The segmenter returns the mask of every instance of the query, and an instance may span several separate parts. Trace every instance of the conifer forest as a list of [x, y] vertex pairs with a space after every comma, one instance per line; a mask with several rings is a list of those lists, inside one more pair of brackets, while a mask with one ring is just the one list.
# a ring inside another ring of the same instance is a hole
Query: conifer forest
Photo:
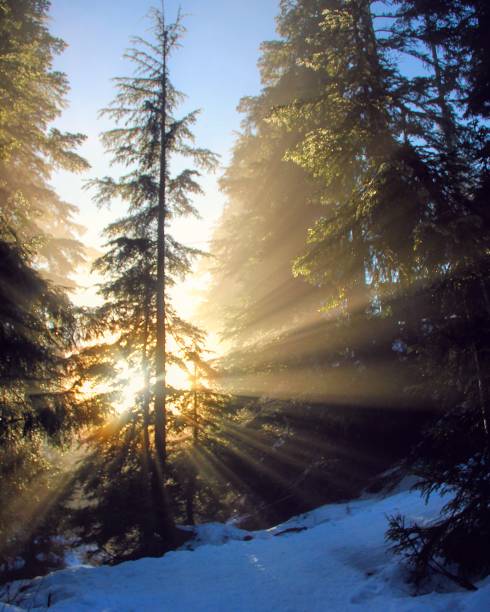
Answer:
[[[443, 499], [430, 520], [417, 519], [402, 505], [380, 518], [383, 549], [415, 597], [439, 588], [461, 593], [481, 591], [490, 573], [490, 6], [489, 0], [250, 0], [250, 5], [222, 0], [143, 2], [101, 0], [0, 0], [0, 611], [58, 606], [54, 586], [43, 605], [6, 597], [13, 587], [70, 567], [71, 556], [94, 568], [150, 558], [172, 560], [214, 524], [234, 525], [252, 535], [319, 508], [383, 497], [408, 482], [411, 499]], [[192, 611], [261, 611], [259, 604], [227, 603], [213, 607], [201, 598]], [[333, 603], [305, 600], [269, 610], [352, 610]], [[158, 601], [126, 610], [192, 610]], [[59, 610], [124, 610], [95, 603]], [[306, 528], [290, 521], [282, 545]], [[478, 607], [457, 610], [490, 610], [490, 589]], [[355, 610], [380, 610], [365, 601]], [[392, 610], [420, 610], [395, 604]]]

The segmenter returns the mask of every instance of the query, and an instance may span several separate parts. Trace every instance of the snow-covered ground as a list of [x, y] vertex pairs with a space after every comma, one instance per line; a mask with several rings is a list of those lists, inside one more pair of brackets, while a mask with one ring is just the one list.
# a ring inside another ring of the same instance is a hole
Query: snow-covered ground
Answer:
[[349, 503], [324, 506], [269, 530], [252, 532], [243, 531], [231, 525], [211, 524], [201, 526], [191, 549], [172, 552], [161, 558], [147, 558], [110, 567], [73, 567], [35, 580], [14, 600], [19, 583], [10, 584], [10, 604], [0, 604], [0, 612], [51, 609], [58, 612], [206, 612], [345, 612], [349, 611], [408, 612], [436, 611], [479, 612], [490, 610], [490, 579], [480, 582], [476, 592], [467, 592], [441, 582], [422, 595], [414, 596], [413, 588], [406, 582], [406, 573], [398, 559], [392, 556], [384, 539], [388, 516], [399, 512], [420, 520], [431, 519], [444, 503], [436, 496], [426, 507], [416, 492], [399, 491], [382, 498], [364, 499]]

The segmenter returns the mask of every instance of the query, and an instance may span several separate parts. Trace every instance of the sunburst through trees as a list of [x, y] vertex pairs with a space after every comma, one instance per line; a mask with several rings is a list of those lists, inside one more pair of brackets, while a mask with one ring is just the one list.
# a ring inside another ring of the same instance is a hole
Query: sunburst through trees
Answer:
[[[53, 167], [84, 171], [88, 164], [74, 152], [84, 136], [48, 129], [62, 108], [67, 85], [65, 76], [52, 70], [53, 56], [65, 46], [45, 28], [49, 2], [0, 0], [0, 245], [1, 341], [0, 463], [4, 486], [0, 500], [0, 565], [13, 576], [16, 554], [34, 562], [41, 541], [49, 548], [55, 528], [76, 543], [92, 544], [95, 559], [111, 562], [166, 552], [188, 536], [176, 525], [234, 517], [249, 527], [263, 526], [326, 502], [355, 496], [388, 466], [416, 473], [423, 494], [450, 489], [454, 496], [434, 525], [410, 524], [401, 516], [391, 517], [388, 534], [397, 550], [406, 556], [418, 581], [435, 570], [471, 589], [473, 578], [489, 571], [489, 430], [490, 339], [488, 172], [488, 3], [481, 0], [394, 0], [384, 3], [367, 0], [279, 0], [278, 40], [264, 42], [259, 63], [262, 90], [238, 105], [244, 120], [220, 183], [227, 202], [200, 270], [209, 278], [205, 302], [191, 322], [182, 318], [173, 291], [205, 253], [175, 239], [172, 222], [197, 215], [193, 199], [201, 195], [200, 178], [217, 167], [217, 156], [193, 143], [198, 111], [178, 116], [184, 96], [172, 86], [170, 67], [185, 30], [180, 16], [168, 23], [162, 9], [150, 12], [151, 37], [134, 39], [124, 57], [134, 72], [114, 80], [116, 96], [101, 114], [114, 124], [101, 138], [114, 166], [114, 176], [90, 179], [86, 193], [114, 215], [104, 232], [106, 246], [92, 267], [100, 279], [98, 307], [74, 308], [65, 292], [84, 255], [72, 206], [61, 201], [47, 182]], [[208, 350], [204, 328], [225, 338], [228, 351], [218, 356]], [[56, 473], [53, 466], [63, 448], [69, 465]]]

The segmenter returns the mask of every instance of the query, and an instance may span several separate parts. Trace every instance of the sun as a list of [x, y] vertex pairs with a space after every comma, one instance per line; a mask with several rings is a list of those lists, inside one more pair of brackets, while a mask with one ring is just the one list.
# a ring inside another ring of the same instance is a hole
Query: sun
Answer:
[[[145, 379], [143, 371], [139, 368], [132, 367], [126, 361], [122, 360], [117, 363], [117, 379], [122, 388], [122, 396], [115, 406], [117, 412], [122, 413], [128, 410], [134, 406], [138, 396], [143, 392], [145, 385]], [[172, 364], [167, 367], [166, 376], [166, 382], [168, 386], [178, 390], [191, 390], [191, 383], [188, 373], [176, 364]]]

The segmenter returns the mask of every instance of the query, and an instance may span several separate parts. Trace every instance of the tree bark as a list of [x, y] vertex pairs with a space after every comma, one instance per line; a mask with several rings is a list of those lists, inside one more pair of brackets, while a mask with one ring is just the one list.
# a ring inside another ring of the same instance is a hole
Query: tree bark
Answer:
[[198, 405], [198, 392], [197, 388], [198, 382], [198, 373], [197, 364], [194, 363], [192, 403], [192, 446], [189, 453], [189, 473], [186, 491], [186, 507], [187, 523], [191, 525], [195, 524], [194, 514], [197, 476], [197, 471], [195, 462], [196, 450], [199, 440]]
[[166, 132], [167, 110], [167, 70], [168, 36], [162, 10], [162, 64], [160, 114], [160, 130], [159, 181], [157, 223], [157, 270], [156, 293], [156, 342], [155, 365], [155, 399], [154, 403], [155, 417], [155, 428], [154, 432], [155, 448], [155, 457], [152, 474], [155, 510], [157, 514], [157, 529], [164, 545], [172, 546], [176, 535], [174, 522], [170, 512], [165, 486], [166, 461], [167, 457], [166, 432], [166, 382], [165, 378], [166, 360], [166, 341], [165, 318], [166, 305], [165, 294], [165, 271], [166, 263], [165, 240], [167, 171], [167, 153]]
[[156, 528], [156, 524], [152, 498], [151, 459], [151, 452], [149, 428], [150, 422], [150, 403], [151, 393], [150, 386], [151, 382], [150, 367], [148, 352], [148, 346], [151, 302], [150, 275], [148, 270], [146, 277], [145, 289], [144, 314], [143, 342], [142, 353], [142, 368], [144, 380], [143, 399], [143, 435], [142, 468], [144, 483], [144, 500], [146, 520], [143, 526], [143, 537], [145, 549], [151, 552], [153, 537]]
[[158, 476], [163, 483], [164, 479], [166, 458], [166, 382], [165, 377], [166, 355], [165, 308], [165, 239], [167, 164], [166, 137], [167, 85], [166, 68], [167, 52], [166, 45], [167, 37], [164, 32], [162, 55], [162, 70], [160, 120], [159, 190], [158, 195], [157, 246], [156, 319], [155, 390], [155, 439], [156, 467], [159, 472]]

